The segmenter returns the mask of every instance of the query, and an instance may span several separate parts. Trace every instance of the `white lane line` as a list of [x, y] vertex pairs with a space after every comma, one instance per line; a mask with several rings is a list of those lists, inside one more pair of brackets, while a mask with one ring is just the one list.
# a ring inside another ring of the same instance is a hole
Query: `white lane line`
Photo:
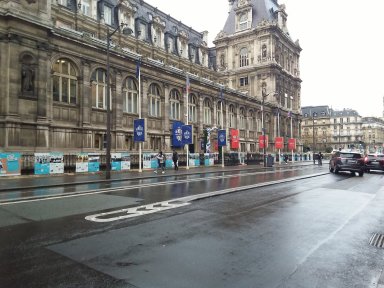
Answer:
[[[34, 196], [26, 198], [23, 198], [23, 200], [14, 200], [3, 202], [0, 201], [0, 206], [19, 204], [32, 202], [52, 200], [63, 199], [67, 198], [85, 196], [97, 194], [116, 192], [120, 191], [131, 190], [141, 188], [147, 188], [167, 185], [172, 184], [178, 184], [195, 182], [206, 181], [229, 178], [251, 176], [249, 175], [266, 174], [275, 173], [275, 171], [262, 171], [259, 172], [225, 175], [220, 176], [204, 177], [192, 179], [178, 180], [174, 180], [152, 183], [121, 187], [115, 188], [111, 188], [90, 190], [86, 192], [82, 191], [69, 193], [65, 195], [53, 196], [44, 196], [46, 197], [38, 196]], [[291, 169], [285, 171], [302, 170], [307, 168], [300, 168], [298, 169]]]
[[[193, 201], [211, 197], [235, 192], [257, 188], [272, 185], [294, 181], [308, 178], [312, 177], [321, 176], [330, 173], [328, 172], [323, 172], [310, 175], [300, 176], [277, 180], [261, 183], [220, 190], [173, 199], [170, 201], [166, 201], [140, 206], [128, 208], [86, 216], [85, 219], [89, 221], [104, 223], [105, 222], [110, 222], [125, 219], [131, 218], [154, 213], [165, 210], [177, 208], [188, 205]], [[105, 217], [116, 214], [118, 216], [109, 217]]]

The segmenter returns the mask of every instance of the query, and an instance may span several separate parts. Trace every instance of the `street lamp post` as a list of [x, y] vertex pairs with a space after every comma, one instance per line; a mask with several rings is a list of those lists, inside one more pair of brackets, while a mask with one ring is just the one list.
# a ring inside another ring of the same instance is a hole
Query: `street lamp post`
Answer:
[[313, 154], [314, 156], [316, 146], [315, 143], [315, 125], [314, 121], [316, 116], [317, 118], [317, 113], [315, 112], [312, 113], [313, 127], [313, 139], [312, 139], [313, 141], [312, 146]]
[[[293, 96], [289, 96], [290, 100], [290, 106], [289, 104], [290, 112], [289, 110], [290, 120], [290, 137], [292, 140], [293, 136], [293, 119], [292, 110], [293, 110], [292, 108]], [[294, 160], [294, 153], [292, 148], [291, 153], [291, 155], [292, 159], [291, 161], [293, 164]]]
[[115, 33], [126, 25], [125, 23], [121, 23], [121, 25], [116, 28], [112, 33], [109, 32], [109, 28], [107, 26], [107, 64], [106, 62], [107, 70], [106, 74], [107, 88], [107, 95], [106, 99], [107, 105], [107, 116], [106, 149], [106, 179], [110, 179], [111, 175], [111, 111], [110, 103], [111, 105], [110, 96], [110, 39]]
[[267, 93], [266, 95], [265, 87], [263, 87], [262, 90], [262, 122], [262, 126], [263, 144], [263, 166], [266, 167], [266, 158], [265, 160], [266, 154], [265, 156], [266, 152], [265, 145], [266, 145], [265, 136], [264, 117], [264, 100], [268, 95]]
[[341, 123], [339, 123], [338, 126], [339, 127], [338, 131], [338, 135], [339, 147], [339, 151], [341, 148]]
[[265, 98], [271, 93], [266, 93], [266, 88], [264, 85], [262, 88], [262, 107], [261, 105], [262, 113], [262, 126], [263, 144], [263, 166], [266, 167], [266, 136], [264, 124], [264, 108]]

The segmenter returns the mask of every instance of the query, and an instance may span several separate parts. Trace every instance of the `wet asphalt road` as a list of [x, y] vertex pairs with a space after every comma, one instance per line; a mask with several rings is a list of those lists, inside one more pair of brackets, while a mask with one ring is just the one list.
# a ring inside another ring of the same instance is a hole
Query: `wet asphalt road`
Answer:
[[[96, 183], [78, 186], [0, 193], [0, 287], [137, 287], [141, 288], [223, 287], [378, 287], [384, 262], [382, 249], [368, 245], [372, 233], [383, 233], [384, 175], [379, 173], [355, 177], [346, 174], [338, 175], [326, 173], [326, 167], [309, 166], [288, 168], [267, 173], [255, 170], [164, 177], [115, 183]], [[135, 217], [107, 222], [86, 221], [86, 216], [183, 198], [194, 196], [195, 201], [183, 202], [184, 206], [152, 213], [143, 213]], [[212, 197], [208, 194], [198, 199], [202, 193], [216, 193], [223, 190], [236, 189], [240, 186], [313, 175], [325, 172], [322, 176], [299, 179]]]

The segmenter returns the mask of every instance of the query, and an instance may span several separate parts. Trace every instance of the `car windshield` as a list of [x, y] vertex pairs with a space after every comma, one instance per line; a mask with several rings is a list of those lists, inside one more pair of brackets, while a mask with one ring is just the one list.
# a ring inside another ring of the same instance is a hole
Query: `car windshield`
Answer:
[[341, 152], [340, 157], [350, 159], [357, 159], [361, 158], [361, 155], [360, 154], [352, 153], [342, 153]]

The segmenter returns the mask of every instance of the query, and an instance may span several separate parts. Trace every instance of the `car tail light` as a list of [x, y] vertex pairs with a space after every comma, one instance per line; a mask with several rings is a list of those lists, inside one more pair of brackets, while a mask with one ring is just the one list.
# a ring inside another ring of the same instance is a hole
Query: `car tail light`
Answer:
[[364, 162], [367, 163], [368, 162], [368, 158], [367, 155], [364, 159]]

